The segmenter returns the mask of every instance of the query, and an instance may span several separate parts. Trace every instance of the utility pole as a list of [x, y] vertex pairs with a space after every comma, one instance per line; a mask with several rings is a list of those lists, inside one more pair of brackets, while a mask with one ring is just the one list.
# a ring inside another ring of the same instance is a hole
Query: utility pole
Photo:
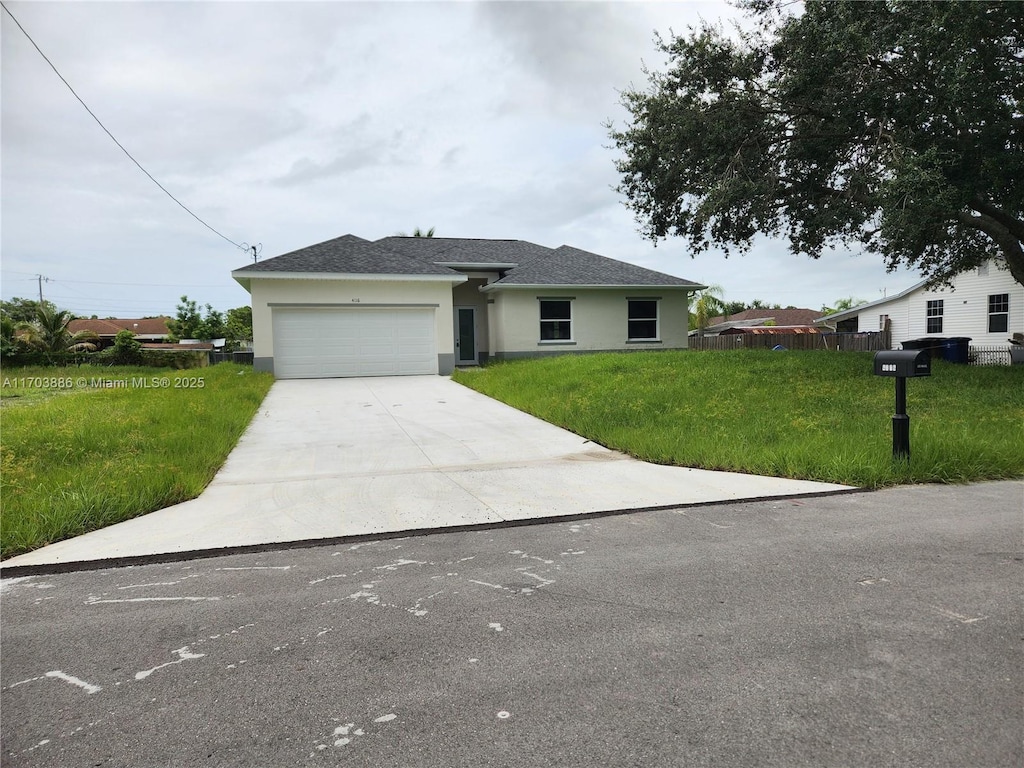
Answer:
[[50, 281], [48, 277], [45, 277], [39, 274], [37, 276], [39, 288], [39, 301], [40, 309], [42, 309], [44, 305], [42, 286], [43, 281], [49, 282]]

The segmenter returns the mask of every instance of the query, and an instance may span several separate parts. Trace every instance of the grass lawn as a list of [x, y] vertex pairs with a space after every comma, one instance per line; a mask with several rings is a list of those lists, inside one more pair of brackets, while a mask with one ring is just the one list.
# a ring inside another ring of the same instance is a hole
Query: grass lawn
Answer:
[[212, 367], [182, 371], [147, 368], [5, 368], [0, 374], [0, 554], [5, 558], [199, 496], [216, 473], [250, 421], [273, 381], [272, 375], [254, 373], [251, 367], [225, 363]]
[[606, 446], [651, 462], [872, 487], [919, 482], [953, 483], [1024, 476], [1024, 366], [969, 367], [933, 360], [931, 377], [907, 380], [911, 461], [893, 461], [891, 419], [895, 409], [894, 379], [873, 376], [872, 353], [783, 352], [739, 350], [731, 352], [644, 352], [562, 356], [497, 364], [481, 369], [456, 371], [456, 381]]

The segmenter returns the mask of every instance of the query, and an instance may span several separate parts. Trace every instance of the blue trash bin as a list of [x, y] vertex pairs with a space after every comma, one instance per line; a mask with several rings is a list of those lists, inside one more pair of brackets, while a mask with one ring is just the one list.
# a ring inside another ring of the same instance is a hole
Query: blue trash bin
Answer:
[[969, 364], [969, 344], [972, 339], [968, 337], [951, 337], [943, 340], [941, 351], [942, 358], [949, 362], [961, 364]]

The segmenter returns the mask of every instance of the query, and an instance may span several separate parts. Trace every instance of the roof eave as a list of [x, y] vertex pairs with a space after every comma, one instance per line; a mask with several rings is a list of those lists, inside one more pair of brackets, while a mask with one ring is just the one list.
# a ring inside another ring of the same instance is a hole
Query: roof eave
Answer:
[[865, 310], [868, 310], [902, 298], [919, 289], [928, 285], [929, 281], [926, 279], [919, 282], [900, 292], [887, 297], [863, 304], [857, 306], [849, 309], [823, 316], [813, 320], [813, 324], [831, 325], [838, 321], [846, 319], [858, 315]]
[[453, 272], [449, 274], [382, 273], [299, 272], [271, 271], [248, 271], [243, 269], [232, 272], [232, 277], [238, 282], [248, 289], [247, 284], [254, 279], [289, 280], [379, 281], [386, 282], [446, 282], [454, 284], [466, 282], [468, 278], [464, 275]]
[[534, 284], [504, 283], [499, 281], [482, 287], [481, 292], [489, 292], [501, 289], [506, 290], [518, 289], [527, 290], [553, 289], [564, 290], [597, 289], [620, 290], [682, 290], [688, 292], [693, 292], [704, 289], [708, 286], [696, 284], [690, 285], [666, 284], [598, 284], [548, 283]]
[[481, 271], [496, 271], [512, 269], [520, 265], [516, 262], [505, 262], [501, 263], [495, 262], [455, 262], [437, 261], [433, 264], [453, 269], [463, 269]]

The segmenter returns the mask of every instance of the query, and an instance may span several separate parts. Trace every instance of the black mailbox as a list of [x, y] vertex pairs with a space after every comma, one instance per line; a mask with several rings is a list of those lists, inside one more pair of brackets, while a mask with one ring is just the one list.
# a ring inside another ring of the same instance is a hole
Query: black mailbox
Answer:
[[874, 357], [874, 374], [877, 375], [901, 378], [931, 376], [930, 355], [927, 350], [894, 350], [892, 351], [878, 351]]

